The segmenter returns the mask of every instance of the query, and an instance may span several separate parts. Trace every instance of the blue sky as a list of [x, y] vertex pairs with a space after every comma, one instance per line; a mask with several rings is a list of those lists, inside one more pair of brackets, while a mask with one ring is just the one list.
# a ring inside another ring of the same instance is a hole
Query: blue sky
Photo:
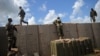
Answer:
[[[98, 16], [95, 18], [97, 18], [97, 22], [100, 22], [100, 9], [99, 11], [100, 7], [100, 0], [7, 0], [9, 1], [4, 0], [0, 0], [0, 8], [3, 8], [1, 9], [0, 10], [1, 11], [0, 15], [1, 19], [0, 17], [0, 23], [1, 21], [0, 25], [3, 26], [7, 23], [7, 18], [9, 17], [13, 18], [13, 23], [15, 24], [19, 24], [19, 17], [17, 15], [19, 11], [18, 7], [21, 6], [23, 7], [26, 13], [26, 15], [25, 20], [29, 22], [30, 25], [39, 24], [51, 24], [59, 15], [61, 18], [62, 22], [67, 23], [90, 23], [90, 16], [89, 18], [90, 9], [93, 8], [98, 12]], [[5, 15], [7, 16], [4, 16]]]

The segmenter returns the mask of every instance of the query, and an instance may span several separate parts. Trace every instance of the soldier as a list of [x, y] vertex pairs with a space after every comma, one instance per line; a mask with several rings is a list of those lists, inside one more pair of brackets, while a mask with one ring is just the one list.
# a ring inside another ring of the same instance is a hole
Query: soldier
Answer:
[[22, 22], [27, 24], [28, 26], [28, 22], [24, 21], [25, 13], [25, 12], [22, 8], [21, 6], [19, 7], [20, 11], [18, 15], [20, 16], [20, 25], [22, 25]]
[[63, 35], [62, 23], [60, 19], [60, 17], [59, 17], [53, 22], [56, 27], [57, 32], [57, 36], [58, 35], [60, 39], [63, 38], [64, 34]]
[[97, 13], [92, 7], [90, 13], [91, 21], [92, 23], [92, 19], [94, 23], [96, 21], [95, 16], [97, 16]]
[[8, 39], [8, 51], [11, 51], [11, 48], [16, 48], [16, 37], [14, 35], [14, 31], [18, 32], [17, 31], [17, 30], [15, 26], [11, 24], [12, 20], [12, 18], [8, 18], [8, 22], [6, 26], [6, 32]]

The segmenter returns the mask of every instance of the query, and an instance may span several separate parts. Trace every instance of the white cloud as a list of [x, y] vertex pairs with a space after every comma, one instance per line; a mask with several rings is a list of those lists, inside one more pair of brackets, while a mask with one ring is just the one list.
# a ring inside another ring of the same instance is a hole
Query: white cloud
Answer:
[[[35, 20], [34, 16], [31, 15], [31, 13], [29, 13], [30, 11], [28, 0], [14, 0], [15, 4], [18, 6], [22, 6], [24, 9], [26, 13], [25, 19], [23, 20], [28, 21], [29, 25], [35, 24]], [[34, 0], [33, 0], [34, 2], [36, 1]]]
[[28, 23], [29, 21], [29, 25], [31, 25], [36, 24], [35, 19], [35, 17], [31, 16], [33, 17], [29, 18]]
[[72, 9], [73, 7], [73, 11], [71, 15], [70, 16], [71, 23], [90, 23], [91, 21], [90, 22], [90, 18], [91, 17], [87, 16], [82, 17], [76, 16], [80, 14], [81, 9], [84, 4], [84, 1], [82, 0], [77, 0], [73, 6]]
[[28, 0], [14, 0], [15, 5], [24, 7], [28, 7], [29, 5], [27, 1]]
[[[84, 4], [84, 1], [82, 0], [77, 0], [74, 5], [73, 8], [74, 8], [72, 14], [70, 15], [70, 19], [72, 23], [90, 23], [91, 21], [90, 16], [78, 17], [77, 16], [79, 13], [80, 15], [81, 8]], [[98, 0], [96, 4], [95, 5], [95, 10], [96, 10], [98, 15], [96, 19], [97, 19], [96, 22], [100, 22], [100, 0]]]
[[95, 21], [100, 22], [100, 0], [98, 0], [98, 1], [95, 6], [95, 10], [97, 11], [97, 15], [98, 14], [96, 19], [98, 19]]
[[12, 18], [15, 22], [15, 18], [17, 18], [18, 9], [16, 5], [15, 6], [13, 0], [0, 0], [0, 26], [2, 26], [6, 25], [8, 16], [12, 17]]
[[59, 16], [60, 17], [64, 17], [66, 15], [64, 13], [60, 13], [56, 14], [55, 10], [49, 10], [49, 11], [45, 17], [46, 18], [42, 19], [38, 20], [44, 24], [50, 24]]
[[28, 8], [26, 8], [25, 11], [28, 12], [31, 10]]
[[46, 4], [42, 4], [42, 5], [39, 9], [42, 11], [46, 11], [47, 7], [46, 8]]
[[91, 21], [89, 16], [86, 16], [82, 17], [78, 17], [74, 19], [71, 19], [71, 23], [90, 23]]
[[43, 22], [43, 19], [41, 18], [37, 21], [39, 22]]
[[[8, 17], [11, 17], [13, 20], [13, 24], [19, 24], [19, 19], [20, 21], [18, 14], [19, 10], [19, 6], [22, 6], [25, 10], [26, 13], [25, 20], [28, 20], [28, 18], [32, 17], [31, 13], [29, 13], [30, 10], [28, 1], [26, 0], [0, 0], [0, 26], [5, 26], [7, 22]], [[30, 19], [29, 18], [29, 20], [30, 20]]]
[[80, 9], [84, 4], [83, 0], [77, 0], [72, 8], [74, 9], [72, 15], [75, 15], [79, 13], [80, 11]]

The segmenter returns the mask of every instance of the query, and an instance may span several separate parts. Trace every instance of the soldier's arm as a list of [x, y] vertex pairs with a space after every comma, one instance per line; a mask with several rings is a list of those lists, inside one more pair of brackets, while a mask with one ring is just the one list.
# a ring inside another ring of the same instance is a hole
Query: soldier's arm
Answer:
[[19, 17], [20, 13], [20, 11], [18, 14]]
[[60, 23], [61, 21], [60, 25], [62, 26], [63, 24], [61, 20]]
[[97, 16], [97, 12], [95, 10], [95, 16]]
[[20, 12], [19, 11], [18, 16], [21, 14], [21, 9]]
[[92, 17], [92, 12], [90, 12], [90, 17]]
[[13, 27], [16, 32], [18, 32], [17, 28], [14, 26]]

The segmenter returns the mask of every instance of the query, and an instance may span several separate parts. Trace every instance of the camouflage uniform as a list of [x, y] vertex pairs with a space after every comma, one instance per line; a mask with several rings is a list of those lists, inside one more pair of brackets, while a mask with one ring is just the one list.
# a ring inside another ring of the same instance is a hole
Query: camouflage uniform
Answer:
[[96, 21], [95, 18], [96, 15], [97, 17], [97, 13], [92, 7], [91, 9], [90, 16], [94, 23]]
[[16, 31], [18, 30], [14, 27], [16, 26], [11, 25], [11, 23], [8, 23], [6, 26], [6, 32], [8, 39], [8, 50], [11, 51], [11, 48], [15, 48], [16, 46], [16, 37], [14, 35], [14, 29]]
[[55, 26], [56, 24], [57, 35], [62, 38], [64, 36], [63, 32], [63, 28], [62, 23], [59, 17], [58, 16], [57, 20], [54, 21]]
[[20, 11], [18, 15], [20, 16], [20, 23], [22, 26], [22, 22], [29, 24], [27, 23], [29, 22], [24, 21], [25, 13], [25, 11], [21, 8], [23, 7], [19, 7], [20, 9]]

